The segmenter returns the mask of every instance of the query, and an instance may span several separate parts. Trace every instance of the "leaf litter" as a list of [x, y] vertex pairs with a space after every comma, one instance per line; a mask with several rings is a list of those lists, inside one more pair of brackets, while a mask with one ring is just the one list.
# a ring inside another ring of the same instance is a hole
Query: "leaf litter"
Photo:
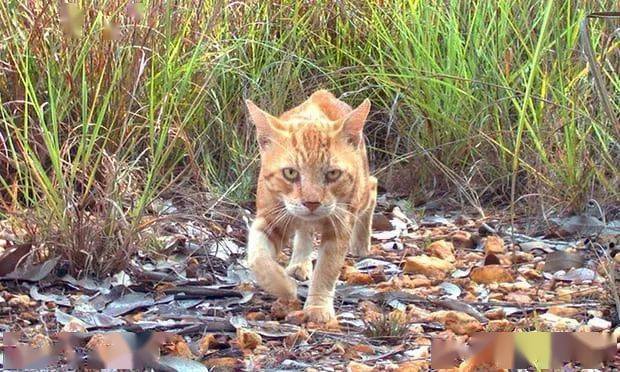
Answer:
[[[23, 342], [63, 331], [84, 332], [88, 339], [122, 330], [133, 332], [165, 331], [169, 338], [153, 355], [161, 370], [313, 369], [326, 370], [424, 370], [430, 367], [430, 341], [435, 338], [467, 339], [472, 333], [483, 331], [618, 331], [618, 315], [611, 291], [618, 288], [618, 264], [613, 247], [618, 235], [616, 222], [606, 225], [596, 218], [554, 218], [547, 231], [531, 236], [525, 228], [501, 226], [502, 215], [478, 219], [447, 211], [415, 217], [384, 200], [374, 218], [373, 246], [369, 257], [361, 259], [348, 258], [336, 287], [335, 301], [338, 320], [327, 325], [307, 324], [300, 303], [282, 303], [256, 288], [244, 259], [247, 219], [221, 218], [216, 221], [176, 223], [161, 231], [162, 251], [142, 251], [132, 258], [130, 268], [106, 278], [74, 277], [62, 272], [58, 257], [37, 262], [30, 246], [11, 241], [0, 257], [0, 324], [3, 330], [20, 330]], [[308, 282], [298, 283], [300, 301], [307, 295]], [[609, 264], [614, 271], [616, 283], [609, 283]]]

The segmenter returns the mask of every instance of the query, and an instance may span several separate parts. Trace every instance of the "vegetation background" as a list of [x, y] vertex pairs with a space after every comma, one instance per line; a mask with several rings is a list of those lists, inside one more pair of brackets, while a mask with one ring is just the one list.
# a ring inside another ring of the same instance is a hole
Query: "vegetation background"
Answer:
[[[317, 88], [327, 88], [354, 106], [368, 96], [374, 105], [367, 129], [373, 167], [384, 190], [408, 196], [414, 203], [449, 194], [475, 206], [504, 205], [553, 208], [557, 211], [577, 210], [594, 197], [602, 205], [617, 205], [619, 185], [620, 39], [618, 18], [589, 19], [589, 35], [582, 40], [582, 22], [591, 11], [614, 10], [612, 0], [429, 1], [325, 0], [240, 1], [194, 0], [129, 2], [119, 0], [79, 1], [72, 4], [37, 0], [8, 0], [0, 3], [0, 209], [13, 228], [31, 239], [50, 242], [68, 258], [83, 262], [83, 269], [105, 273], [119, 263], [98, 252], [127, 252], [135, 249], [143, 231], [155, 222], [153, 201], [166, 194], [201, 195], [204, 205], [213, 206], [212, 200], [250, 201], [258, 162], [253, 130], [247, 120], [243, 100], [248, 97], [275, 114], [299, 102]], [[591, 43], [604, 90], [597, 89], [583, 51], [584, 39]]]

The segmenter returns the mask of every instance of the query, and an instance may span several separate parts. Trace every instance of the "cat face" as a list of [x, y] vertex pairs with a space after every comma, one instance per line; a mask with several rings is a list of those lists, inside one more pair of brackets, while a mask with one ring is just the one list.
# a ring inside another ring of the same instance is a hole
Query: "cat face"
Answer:
[[251, 102], [247, 102], [250, 115], [257, 128], [257, 133], [261, 155], [261, 182], [282, 204], [288, 214], [307, 221], [318, 220], [331, 215], [340, 208], [346, 207], [358, 182], [360, 152], [362, 144], [362, 129], [371, 104], [366, 100], [362, 105], [341, 118], [333, 120], [325, 115], [320, 106], [307, 104], [297, 114], [284, 118], [276, 118], [259, 109]]

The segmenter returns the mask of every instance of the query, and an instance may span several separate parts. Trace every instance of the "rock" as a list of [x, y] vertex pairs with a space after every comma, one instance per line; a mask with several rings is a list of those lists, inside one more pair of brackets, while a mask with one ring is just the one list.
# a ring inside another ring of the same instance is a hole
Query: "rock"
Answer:
[[518, 304], [527, 304], [532, 302], [532, 301], [531, 297], [525, 294], [517, 293], [511, 292], [513, 293], [509, 293], [506, 297], [506, 301], [510, 302], [514, 302]]
[[372, 276], [368, 273], [356, 272], [351, 272], [353, 273], [348, 273], [346, 277], [346, 283], [350, 285], [369, 285], [374, 283], [374, 280]]
[[455, 260], [454, 252], [454, 248], [453, 244], [444, 240], [439, 240], [434, 242], [427, 246], [427, 249], [432, 256], [445, 260], [449, 262], [454, 262]]
[[611, 322], [601, 318], [596, 317], [591, 319], [587, 322], [587, 324], [591, 329], [591, 330], [595, 332], [607, 330], [611, 329], [612, 324]]
[[510, 282], [514, 281], [513, 275], [510, 270], [500, 265], [485, 265], [487, 266], [477, 267], [471, 270], [470, 276], [471, 280], [477, 283], [484, 284], [496, 283], [503, 282]]
[[485, 238], [484, 243], [484, 249], [485, 253], [489, 253], [500, 254], [505, 252], [505, 248], [504, 241], [498, 236], [492, 235]]
[[354, 361], [352, 361], [347, 365], [346, 370], [348, 372], [369, 372], [373, 371], [373, 367], [368, 366]]
[[559, 305], [554, 305], [549, 308], [547, 312], [555, 315], [561, 317], [566, 317], [571, 318], [581, 313], [581, 309], [572, 307]]
[[510, 332], [514, 331], [515, 327], [515, 325], [511, 322], [506, 319], [501, 319], [499, 320], [491, 320], [487, 323], [485, 331], [488, 332]]
[[485, 317], [486, 317], [491, 320], [497, 320], [504, 319], [506, 315], [505, 311], [501, 308], [496, 308], [488, 310], [484, 313]]
[[431, 314], [430, 312], [426, 310], [415, 305], [408, 305], [407, 308], [407, 315], [408, 319], [412, 322], [427, 322], [430, 320]]
[[74, 332], [83, 333], [87, 332], [83, 322], [82, 322], [77, 319], [72, 319], [66, 324], [65, 324], [61, 330], [61, 332]]
[[430, 317], [432, 321], [436, 321], [443, 324], [448, 329], [458, 335], [469, 335], [475, 332], [481, 331], [483, 328], [480, 322], [471, 316], [465, 313], [456, 311], [442, 311], [433, 312]]
[[455, 231], [451, 236], [452, 244], [457, 248], [471, 249], [475, 246], [475, 242], [472, 237], [471, 233], [464, 231]]
[[286, 323], [294, 324], [296, 325], [300, 325], [306, 322], [307, 318], [306, 313], [302, 310], [298, 310], [296, 311], [290, 312], [290, 313], [286, 315], [285, 320]]
[[420, 255], [422, 256], [408, 257], [405, 263], [404, 272], [418, 274], [422, 274], [435, 279], [444, 279], [448, 273], [454, 270], [454, 265], [448, 261], [435, 257], [430, 257], [426, 255]]
[[239, 369], [242, 365], [241, 361], [231, 357], [222, 357], [218, 358], [208, 358], [202, 363], [212, 369], [212, 371], [224, 371], [229, 370], [231, 371]]
[[572, 294], [575, 291], [569, 288], [559, 288], [556, 290], [557, 298], [557, 299], [561, 301], [568, 302], [572, 301]]
[[560, 317], [556, 315], [547, 312], [547, 313], [540, 315], [539, 317], [548, 328], [553, 331], [561, 332], [574, 331], [579, 328], [580, 324], [577, 320], [569, 318]]
[[260, 335], [253, 331], [241, 328], [237, 328], [237, 341], [240, 348], [250, 350], [255, 350], [258, 346], [262, 344], [262, 338]]

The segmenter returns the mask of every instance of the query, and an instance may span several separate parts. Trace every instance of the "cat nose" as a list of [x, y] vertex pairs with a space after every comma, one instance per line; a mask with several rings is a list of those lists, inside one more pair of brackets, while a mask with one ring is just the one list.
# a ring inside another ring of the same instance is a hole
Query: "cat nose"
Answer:
[[302, 204], [312, 212], [316, 210], [321, 204], [320, 202], [312, 201], [304, 201]]

